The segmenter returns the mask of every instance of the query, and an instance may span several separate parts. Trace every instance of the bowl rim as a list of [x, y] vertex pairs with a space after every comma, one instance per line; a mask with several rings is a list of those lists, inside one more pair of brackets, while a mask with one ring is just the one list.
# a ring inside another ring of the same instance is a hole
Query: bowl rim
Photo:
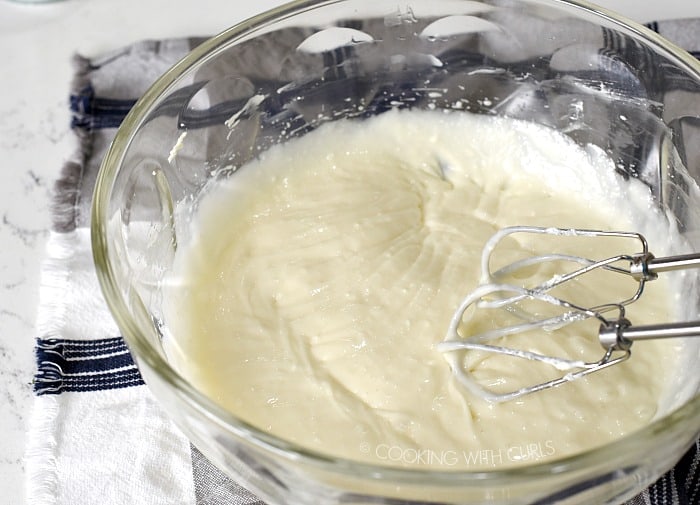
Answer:
[[[135, 133], [161, 95], [203, 58], [272, 23], [318, 7], [348, 2], [352, 0], [297, 0], [262, 13], [241, 22], [210, 38], [195, 48], [154, 82], [137, 102], [120, 126], [101, 164], [94, 189], [91, 216], [91, 243], [96, 272], [105, 300], [139, 367], [145, 364], [176, 391], [192, 408], [230, 433], [259, 448], [292, 462], [296, 462], [365, 479], [415, 483], [418, 477], [429, 477], [432, 484], [457, 486], [466, 485], [488, 486], [501, 482], [515, 484], [535, 478], [589, 469], [592, 463], [608, 462], [612, 465], [623, 459], [624, 455], [641, 451], [638, 442], [658, 433], [680, 425], [687, 419], [698, 420], [693, 437], [700, 435], [700, 395], [696, 395], [677, 409], [639, 429], [604, 445], [568, 456], [529, 464], [471, 471], [462, 469], [443, 470], [432, 467], [404, 467], [367, 463], [334, 456], [308, 449], [262, 431], [220, 407], [197, 390], [155, 351], [129, 313], [110, 261], [110, 247], [106, 239], [109, 197], [123, 158]], [[665, 56], [673, 59], [700, 82], [700, 62], [681, 48], [649, 29], [616, 13], [583, 0], [527, 0], [531, 4], [543, 4], [564, 9], [580, 10], [624, 30], [662, 50]]]

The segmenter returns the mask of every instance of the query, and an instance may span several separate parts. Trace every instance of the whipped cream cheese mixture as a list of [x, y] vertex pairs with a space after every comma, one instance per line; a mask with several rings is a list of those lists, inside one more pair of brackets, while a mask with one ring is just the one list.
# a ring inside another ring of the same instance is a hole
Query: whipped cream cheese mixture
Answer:
[[[168, 302], [172, 335], [168, 350], [179, 370], [218, 404], [255, 427], [312, 450], [371, 463], [465, 469], [508, 466], [564, 456], [610, 441], [646, 425], [656, 414], [678, 358], [677, 343], [636, 342], [631, 360], [599, 374], [510, 402], [492, 403], [469, 394], [454, 378], [446, 358], [434, 348], [444, 337], [455, 309], [480, 280], [479, 257], [485, 241], [499, 228], [516, 224], [632, 230], [648, 233], [655, 254], [668, 243], [668, 225], [652, 204], [646, 188], [637, 181], [622, 181], [609, 158], [594, 148], [584, 150], [557, 132], [526, 122], [460, 113], [392, 111], [366, 121], [338, 121], [270, 150], [209, 190], [199, 203], [189, 242], [178, 250]], [[658, 281], [628, 313], [636, 324], [671, 320], [668, 286]], [[550, 345], [548, 339], [527, 335], [525, 343], [544, 353], [593, 358], [602, 355], [595, 334]], [[473, 374], [498, 382], [500, 376], [527, 378], [532, 364], [495, 356], [469, 361]], [[605, 299], [619, 297], [617, 281], [590, 290]]]

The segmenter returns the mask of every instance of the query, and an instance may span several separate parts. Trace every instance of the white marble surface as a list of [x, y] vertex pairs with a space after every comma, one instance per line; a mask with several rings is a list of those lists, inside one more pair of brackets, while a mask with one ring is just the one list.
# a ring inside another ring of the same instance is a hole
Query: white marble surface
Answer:
[[[25, 4], [0, 0], [0, 147], [0, 504], [20, 505], [25, 502], [23, 459], [26, 425], [32, 401], [33, 344], [40, 272], [50, 221], [49, 198], [54, 178], [73, 147], [67, 104], [67, 92], [71, 75], [70, 57], [75, 52], [93, 56], [140, 39], [212, 34], [281, 2], [277, 0], [257, 0], [253, 2], [230, 0], [74, 0], [45, 4]], [[636, 0], [599, 0], [598, 4], [622, 13], [640, 22], [681, 17], [700, 17], [700, 3], [696, 0], [670, 0], [649, 2]], [[410, 6], [410, 0], [400, 2]]]

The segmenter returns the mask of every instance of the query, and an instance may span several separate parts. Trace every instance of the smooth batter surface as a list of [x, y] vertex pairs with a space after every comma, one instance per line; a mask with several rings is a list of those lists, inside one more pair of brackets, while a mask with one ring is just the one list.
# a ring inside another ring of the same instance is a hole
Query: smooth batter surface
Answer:
[[[219, 404], [259, 428], [316, 451], [376, 463], [454, 468], [493, 468], [564, 456], [612, 440], [651, 421], [678, 351], [669, 343], [637, 343], [631, 361], [604, 373], [515, 401], [496, 405], [471, 396], [454, 379], [445, 356], [436, 350], [460, 301], [480, 280], [478, 259], [485, 241], [499, 228], [513, 224], [640, 230], [634, 216], [642, 215], [656, 228], [645, 187], [620, 181], [608, 159], [595, 151], [585, 152], [554, 132], [525, 123], [460, 113], [390, 112], [365, 122], [337, 122], [269, 151], [205, 195], [195, 216], [192, 242], [179, 248], [169, 304], [172, 340], [168, 349], [179, 369]], [[525, 336], [538, 351], [592, 357], [602, 353], [595, 336], [579, 336], [562, 342]], [[654, 285], [630, 314], [635, 323], [667, 321], [668, 292]], [[515, 364], [494, 357], [470, 361], [476, 377], [531, 377], [530, 363]], [[581, 290], [582, 296], [616, 296], [617, 281]]]

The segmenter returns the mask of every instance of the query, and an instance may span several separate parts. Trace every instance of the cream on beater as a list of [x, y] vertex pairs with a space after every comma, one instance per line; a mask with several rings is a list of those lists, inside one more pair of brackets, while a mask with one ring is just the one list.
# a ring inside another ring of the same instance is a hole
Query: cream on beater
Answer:
[[[613, 369], [564, 386], [497, 405], [472, 396], [456, 383], [447, 362], [434, 346], [442, 340], [456, 306], [479, 283], [479, 256], [484, 243], [497, 229], [514, 224], [636, 230], [644, 233], [661, 248], [669, 239], [662, 216], [656, 212], [645, 187], [637, 181], [622, 181], [607, 156], [595, 149], [584, 150], [556, 131], [525, 122], [460, 113], [392, 111], [366, 121], [338, 121], [268, 151], [207, 192], [194, 215], [191, 242], [179, 246], [167, 302], [172, 337], [167, 350], [181, 373], [224, 408], [258, 428], [312, 450], [351, 459], [395, 465], [465, 468], [508, 466], [568, 455], [612, 440], [647, 424], [655, 415], [679, 356], [677, 343], [647, 342], [636, 344], [634, 358]], [[638, 323], [671, 320], [668, 285], [652, 285], [633, 314]], [[502, 376], [515, 373], [511, 361], [494, 357], [470, 363], [477, 375], [497, 384]], [[543, 349], [549, 353], [601, 354], [597, 337], [575, 336], [560, 347]], [[604, 289], [619, 289], [613, 282]]]

